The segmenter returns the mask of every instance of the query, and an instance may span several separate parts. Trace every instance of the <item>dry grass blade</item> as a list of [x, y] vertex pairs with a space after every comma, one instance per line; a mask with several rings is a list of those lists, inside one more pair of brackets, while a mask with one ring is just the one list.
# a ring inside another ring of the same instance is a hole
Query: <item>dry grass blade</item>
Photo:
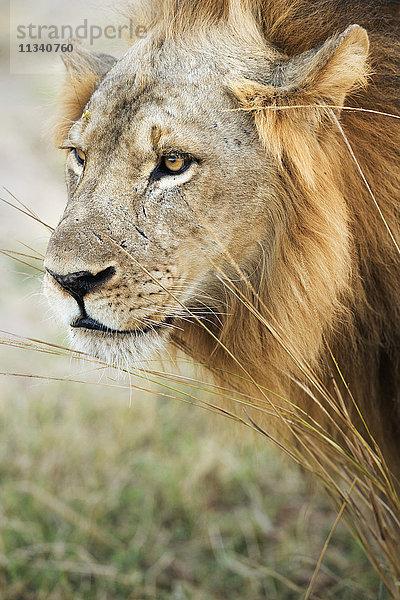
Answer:
[[359, 162], [356, 157], [352, 147], [339, 121], [333, 111], [330, 109], [331, 117], [341, 134], [343, 138], [347, 148], [368, 191], [372, 199], [382, 221], [383, 222], [396, 249], [400, 256], [400, 248], [398, 243], [386, 219], [367, 180], [361, 167]]
[[33, 260], [42, 260], [34, 256], [24, 254], [9, 250], [0, 249], [0, 254], [5, 256], [29, 267], [30, 268], [43, 274], [46, 272], [42, 269], [25, 261], [21, 257], [25, 257], [29, 258]]
[[[337, 372], [347, 391], [349, 397], [358, 414], [368, 436], [368, 437], [372, 444], [373, 452], [362, 435], [361, 436], [353, 426], [353, 431], [356, 434], [360, 444], [367, 450], [369, 456], [374, 460], [375, 464], [382, 473], [387, 486], [385, 489], [390, 491], [392, 496], [398, 501], [399, 500], [385, 462], [383, 455], [370, 430], [347, 383], [335, 358], [328, 344], [326, 344]], [[349, 415], [347, 415], [347, 422], [350, 428], [352, 427], [352, 423]]]
[[44, 261], [45, 255], [34, 248], [27, 244], [18, 240], [17, 240], [19, 244], [21, 244], [24, 248], [29, 250], [35, 254], [36, 255], [36, 259]]
[[[400, 120], [400, 116], [392, 113], [359, 107], [342, 106], [330, 104], [299, 104], [295, 105], [278, 105], [280, 106], [271, 105], [263, 106], [261, 110], [267, 110], [274, 111], [285, 110], [312, 109], [319, 108], [323, 110], [327, 109], [332, 109], [341, 111], [360, 112], [364, 113], [384, 116]], [[231, 109], [234, 111], [243, 111], [252, 112], [257, 109], [252, 108], [242, 107], [237, 109]]]
[[17, 203], [33, 217], [36, 219], [39, 219], [38, 215], [28, 206], [25, 204], [18, 198], [9, 190], [4, 186], [3, 187], [3, 188]]
[[55, 228], [53, 228], [42, 220], [29, 210], [30, 209], [25, 210], [19, 207], [3, 198], [0, 198], [0, 201], [20, 212], [26, 216], [30, 217], [32, 219], [42, 225], [51, 232], [53, 232]]
[[33, 260], [37, 260], [42, 262], [43, 259], [40, 257], [28, 254], [6, 249], [0, 249], [0, 253], [1, 252], [7, 255], [19, 256], [32, 259]]

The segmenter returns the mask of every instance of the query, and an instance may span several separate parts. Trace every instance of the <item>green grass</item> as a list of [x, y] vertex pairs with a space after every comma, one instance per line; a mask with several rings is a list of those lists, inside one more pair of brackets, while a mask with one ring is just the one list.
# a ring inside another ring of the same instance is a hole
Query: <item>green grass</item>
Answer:
[[[249, 436], [239, 444], [240, 428], [194, 407], [148, 395], [134, 395], [131, 409], [127, 392], [114, 392], [101, 387], [66, 384], [35, 384], [3, 378], [0, 413], [0, 589], [4, 600], [72, 599], [77, 600], [112, 599], [281, 600], [302, 598], [322, 547], [336, 516], [322, 494], [315, 493], [310, 481], [266, 443]], [[312, 598], [353, 600], [378, 599], [379, 581], [360, 549], [344, 527], [339, 527], [329, 548]], [[49, 369], [40, 357], [34, 356], [28, 367]]]

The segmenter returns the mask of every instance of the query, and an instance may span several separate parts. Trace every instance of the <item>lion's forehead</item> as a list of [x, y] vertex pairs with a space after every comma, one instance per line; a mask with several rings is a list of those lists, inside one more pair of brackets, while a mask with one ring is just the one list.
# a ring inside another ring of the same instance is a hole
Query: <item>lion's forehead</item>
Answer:
[[221, 121], [226, 120], [220, 108], [229, 108], [229, 101], [223, 77], [217, 66], [208, 57], [182, 50], [177, 56], [167, 50], [154, 52], [151, 56], [138, 57], [132, 47], [129, 52], [121, 59], [116, 64], [101, 81], [91, 98], [88, 107], [92, 119], [91, 123], [98, 125], [97, 121], [107, 119], [109, 130], [108, 137], [116, 137], [116, 127], [120, 132], [145, 120], [146, 115], [152, 115], [159, 119], [172, 122], [181, 122], [184, 127], [205, 125], [212, 119]]

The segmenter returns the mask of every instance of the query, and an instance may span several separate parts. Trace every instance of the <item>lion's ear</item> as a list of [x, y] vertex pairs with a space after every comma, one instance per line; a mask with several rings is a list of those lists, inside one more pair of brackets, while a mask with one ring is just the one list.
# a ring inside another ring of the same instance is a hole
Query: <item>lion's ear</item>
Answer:
[[74, 39], [73, 42], [74, 51], [62, 53], [62, 57], [66, 68], [66, 75], [59, 94], [59, 107], [55, 132], [56, 142], [58, 145], [63, 143], [72, 123], [80, 117], [84, 108], [100, 80], [110, 69], [115, 64], [116, 59], [109, 55], [94, 52], [87, 49]]
[[[282, 60], [273, 65], [267, 84], [246, 80], [232, 83], [230, 87], [244, 109], [254, 112], [258, 131], [262, 141], [276, 156], [280, 162], [285, 152], [309, 184], [311, 175], [310, 167], [312, 147], [307, 147], [306, 134], [316, 129], [316, 125], [323, 119], [324, 113], [318, 106], [329, 106], [342, 107], [347, 94], [366, 84], [368, 72], [367, 61], [369, 46], [368, 33], [358, 25], [351, 25], [341, 35], [330, 38], [320, 46], [288, 59]], [[314, 142], [310, 139], [310, 146]]]
[[116, 60], [113, 56], [102, 53], [96, 53], [84, 47], [81, 43], [74, 40], [73, 45], [74, 48], [72, 52], [66, 52], [62, 54], [62, 59], [69, 75], [78, 79], [79, 80], [86, 76], [87, 73], [91, 73], [95, 75], [99, 78], [105, 75], [114, 64], [115, 64]]
[[269, 83], [265, 85], [245, 79], [233, 86], [233, 90], [238, 99], [250, 108], [260, 109], [273, 99], [284, 98], [289, 101], [293, 100], [306, 99], [310, 102], [318, 101], [337, 106], [341, 106], [349, 92], [365, 84], [367, 73], [366, 63], [369, 47], [368, 35], [365, 29], [357, 25], [350, 25], [341, 35], [330, 38], [320, 46], [288, 59], [281, 60], [274, 64], [269, 77]]
[[319, 47], [312, 49], [290, 59], [284, 65], [280, 65], [273, 71], [272, 84], [278, 93], [283, 94], [308, 96], [310, 100], [314, 99], [320, 100], [332, 105], [341, 106], [349, 92], [365, 84], [367, 72], [366, 63], [369, 47], [369, 41], [367, 31], [358, 25], [351, 25], [340, 35], [329, 39]]

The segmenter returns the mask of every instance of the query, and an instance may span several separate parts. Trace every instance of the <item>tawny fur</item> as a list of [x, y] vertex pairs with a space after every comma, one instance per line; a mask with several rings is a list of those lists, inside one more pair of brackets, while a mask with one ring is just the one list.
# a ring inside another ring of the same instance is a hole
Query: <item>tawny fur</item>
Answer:
[[[265, 324], [216, 279], [207, 292], [218, 299], [214, 307], [229, 314], [215, 320], [207, 331], [197, 323], [183, 324], [184, 331], [175, 333], [172, 340], [197, 360], [205, 361], [216, 373], [221, 370], [248, 373], [258, 384], [267, 386], [307, 409], [323, 423], [324, 417], [292, 379], [301, 378], [298, 361], [313, 368], [329, 387], [335, 369], [330, 353], [334, 355], [395, 476], [400, 474], [400, 255], [351, 156], [333, 116], [339, 119], [395, 239], [400, 242], [400, 211], [399, 122], [387, 116], [322, 107], [343, 105], [400, 115], [398, 75], [400, 65], [399, 12], [395, 4], [383, 2], [280, 0], [167, 0], [134, 4], [130, 14], [148, 27], [154, 49], [169, 41], [201, 47], [204, 39], [218, 53], [223, 48], [232, 65], [232, 76], [221, 82], [236, 99], [236, 110], [251, 113], [262, 145], [278, 169], [274, 185], [279, 202], [272, 208], [273, 242], [261, 234], [258, 252], [249, 255], [236, 272], [228, 256], [220, 269], [231, 272], [236, 287], [269, 325]], [[325, 42], [318, 66], [300, 61], [298, 86], [272, 79], [272, 84], [253, 77], [253, 66], [247, 72], [238, 56], [237, 45], [251, 46], [259, 64], [264, 56], [281, 64]], [[75, 77], [72, 90], [79, 100], [65, 117], [76, 121], [94, 90], [90, 69], [87, 77]], [[367, 30], [355, 28], [342, 34], [354, 22]], [[245, 247], [246, 231], [242, 239], [237, 239], [238, 247]], [[249, 275], [246, 281], [237, 281], [237, 273]], [[73, 106], [69, 81], [69, 107]], [[355, 425], [361, 426], [354, 411]]]

